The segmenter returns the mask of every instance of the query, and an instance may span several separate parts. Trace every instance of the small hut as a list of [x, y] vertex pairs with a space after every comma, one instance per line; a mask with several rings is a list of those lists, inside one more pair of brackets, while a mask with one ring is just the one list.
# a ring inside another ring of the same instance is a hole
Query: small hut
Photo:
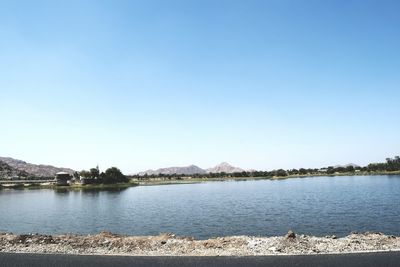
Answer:
[[58, 185], [63, 185], [61, 186], [69, 185], [68, 181], [71, 179], [71, 175], [69, 173], [63, 172], [58, 172], [57, 174], [56, 172], [55, 180], [55, 184]]

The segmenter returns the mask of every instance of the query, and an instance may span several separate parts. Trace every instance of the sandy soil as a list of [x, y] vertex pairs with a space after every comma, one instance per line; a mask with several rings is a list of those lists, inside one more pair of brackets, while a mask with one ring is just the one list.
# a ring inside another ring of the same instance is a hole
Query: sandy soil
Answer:
[[211, 256], [224, 255], [228, 256], [265, 255], [340, 253], [400, 250], [400, 237], [390, 236], [379, 233], [353, 233], [340, 239], [334, 236], [318, 237], [313, 236], [299, 235], [290, 232], [285, 236], [269, 237], [236, 236], [215, 238], [206, 240], [195, 240], [190, 237], [180, 237], [170, 234], [161, 234], [157, 236], [125, 236], [117, 235], [106, 232], [102, 232], [98, 234], [82, 236], [78, 235], [42, 235], [38, 234], [16, 235], [9, 233], [0, 233], [0, 252], [43, 253], [83, 254], [137, 255], [144, 256]]

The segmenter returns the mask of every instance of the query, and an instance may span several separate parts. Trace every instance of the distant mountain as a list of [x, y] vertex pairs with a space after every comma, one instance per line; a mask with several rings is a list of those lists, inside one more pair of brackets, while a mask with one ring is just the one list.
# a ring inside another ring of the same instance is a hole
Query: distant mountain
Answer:
[[340, 165], [335, 165], [334, 168], [340, 168], [341, 167], [346, 168], [351, 166], [355, 168], [360, 167], [360, 166], [353, 163], [348, 163], [350, 164]]
[[148, 175], [167, 174], [180, 174], [187, 175], [200, 174], [204, 174], [207, 172], [203, 169], [199, 168], [200, 167], [193, 165], [189, 165], [191, 166], [180, 167], [176, 167], [162, 168], [155, 170], [149, 170], [142, 172], [139, 173], [139, 175], [143, 175], [147, 174]]
[[209, 173], [223, 173], [221, 172], [228, 173], [243, 172], [244, 170], [240, 168], [236, 167], [233, 166], [226, 162], [224, 162], [212, 168], [207, 169], [206, 171]]
[[72, 174], [73, 174], [74, 170], [67, 168], [62, 168], [56, 167], [49, 165], [39, 165], [28, 163], [24, 161], [15, 159], [8, 157], [0, 157], [0, 162], [7, 164], [7, 165], [13, 169], [22, 173], [26, 173], [27, 175], [25, 176], [46, 177], [54, 177], [57, 172], [66, 172]]
[[216, 173], [220, 173], [224, 172], [226, 173], [243, 172], [244, 170], [240, 168], [236, 167], [233, 166], [225, 162], [222, 163], [212, 168], [206, 169], [206, 170], [199, 167], [195, 165], [193, 165], [182, 167], [174, 167], [162, 168], [155, 170], [149, 170], [142, 172], [138, 173], [138, 175], [143, 175], [147, 174], [148, 175], [166, 174], [172, 175], [170, 174], [175, 174], [190, 175], [197, 174]]
[[0, 179], [6, 179], [16, 177], [26, 177], [30, 175], [27, 172], [18, 170], [12, 167], [6, 163], [2, 161], [0, 161]]

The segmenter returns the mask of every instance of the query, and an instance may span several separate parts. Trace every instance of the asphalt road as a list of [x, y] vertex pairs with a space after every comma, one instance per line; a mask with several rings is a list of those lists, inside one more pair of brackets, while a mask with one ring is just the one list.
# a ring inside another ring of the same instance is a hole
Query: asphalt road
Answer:
[[17, 266], [41, 267], [52, 266], [83, 266], [88, 267], [93, 266], [97, 267], [110, 266], [138, 266], [151, 267], [162, 266], [169, 267], [202, 266], [228, 266], [233, 267], [274, 266], [278, 267], [289, 266], [308, 266], [306, 267], [321, 266], [327, 267], [331, 266], [368, 267], [376, 266], [380, 267], [391, 266], [400, 266], [400, 252], [382, 252], [378, 253], [342, 254], [338, 255], [312, 255], [290, 256], [260, 256], [238, 257], [145, 257], [123, 256], [94, 256], [76, 255], [32, 254], [6, 253], [0, 253], [0, 267]]

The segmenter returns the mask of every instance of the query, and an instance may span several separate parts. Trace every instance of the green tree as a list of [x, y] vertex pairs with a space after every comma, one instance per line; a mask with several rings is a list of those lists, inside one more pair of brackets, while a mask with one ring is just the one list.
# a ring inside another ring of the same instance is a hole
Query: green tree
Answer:
[[287, 176], [287, 172], [285, 170], [281, 169], [280, 169], [276, 171], [276, 176], [282, 177]]
[[79, 175], [84, 178], [91, 178], [91, 173], [89, 171], [83, 170], [79, 172]]
[[75, 171], [73, 174], [73, 178], [77, 180], [78, 180], [80, 175], [79, 176], [79, 172]]
[[101, 177], [103, 183], [108, 184], [117, 183], [128, 182], [128, 178], [124, 175], [122, 173], [119, 169], [115, 167], [110, 167], [112, 168], [108, 168], [104, 173], [102, 173], [100, 177]]
[[355, 170], [354, 166], [350, 165], [346, 167], [346, 172], [354, 172]]
[[304, 175], [308, 173], [308, 171], [306, 169], [302, 168], [300, 168], [299, 171], [300, 174]]
[[99, 178], [100, 173], [99, 170], [98, 166], [95, 168], [91, 168], [90, 171], [90, 176], [92, 179]]

